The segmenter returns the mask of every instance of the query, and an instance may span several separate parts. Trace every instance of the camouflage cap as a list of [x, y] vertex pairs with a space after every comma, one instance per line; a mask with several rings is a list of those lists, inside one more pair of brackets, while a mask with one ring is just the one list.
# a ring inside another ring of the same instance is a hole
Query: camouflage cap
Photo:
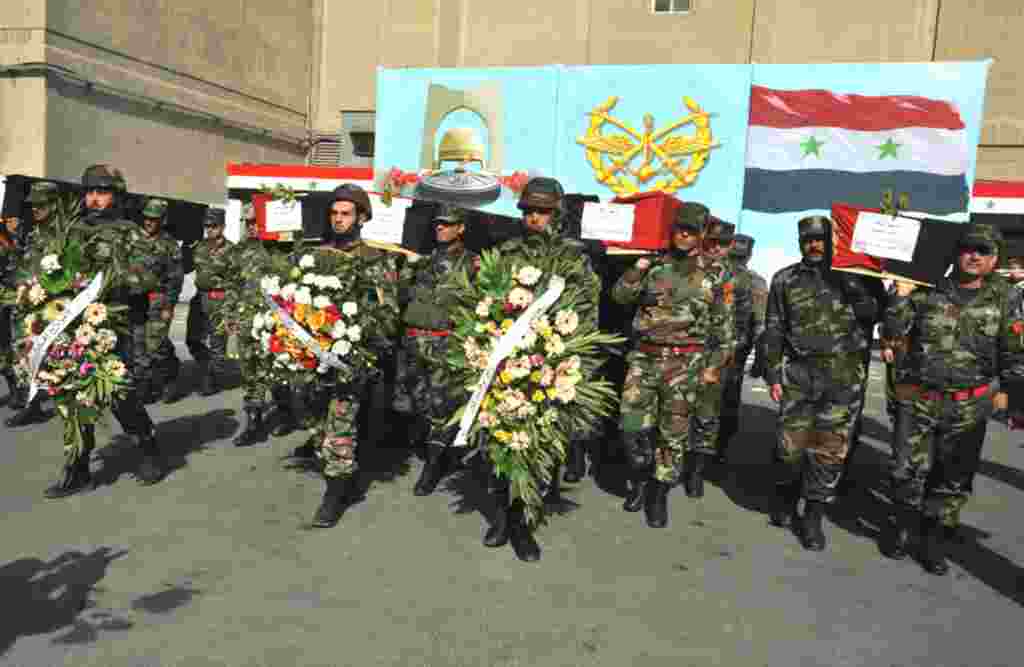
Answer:
[[433, 219], [434, 224], [440, 223], [452, 225], [463, 224], [465, 219], [464, 212], [459, 208], [449, 205], [441, 205], [438, 209], [436, 214]]
[[735, 234], [735, 244], [730, 254], [736, 258], [745, 259], [751, 256], [755, 241], [751, 236], [744, 234]]
[[823, 216], [808, 216], [798, 221], [798, 235], [800, 240], [811, 239], [825, 239], [830, 233], [831, 220]]
[[168, 202], [165, 200], [157, 198], [151, 198], [147, 200], [142, 212], [142, 216], [147, 219], [162, 219], [166, 214], [168, 207]]
[[560, 182], [556, 179], [548, 177], [534, 177], [529, 180], [522, 191], [517, 206], [521, 211], [529, 208], [547, 210], [560, 210], [563, 204], [564, 190]]
[[31, 204], [48, 204], [57, 200], [59, 196], [59, 187], [56, 183], [45, 181], [39, 181], [32, 184], [28, 195], [25, 201]]
[[997, 251], [1003, 240], [1003, 236], [998, 228], [993, 225], [981, 223], [974, 223], [966, 226], [959, 241], [959, 246], [987, 246]]
[[224, 226], [226, 217], [224, 209], [211, 206], [207, 208], [204, 220], [204, 227], [220, 226]]
[[686, 202], [681, 205], [677, 211], [673, 226], [676, 227], [695, 230], [699, 232], [703, 231], [705, 225], [710, 215], [709, 209], [702, 204], [695, 202]]
[[256, 210], [254, 204], [250, 203], [243, 204], [241, 211], [241, 215], [240, 217], [242, 221], [247, 222], [256, 218]]
[[126, 191], [126, 182], [124, 177], [120, 170], [104, 164], [100, 164], [87, 167], [84, 172], [81, 180], [84, 187], [88, 189], [94, 189]]

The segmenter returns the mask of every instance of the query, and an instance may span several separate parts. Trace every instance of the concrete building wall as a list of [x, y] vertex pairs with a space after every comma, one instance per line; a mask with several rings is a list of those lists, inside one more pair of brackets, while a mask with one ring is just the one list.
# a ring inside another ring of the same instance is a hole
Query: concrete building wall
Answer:
[[46, 123], [46, 85], [44, 80], [38, 77], [0, 77], [0, 174], [14, 174], [37, 175], [45, 173]]

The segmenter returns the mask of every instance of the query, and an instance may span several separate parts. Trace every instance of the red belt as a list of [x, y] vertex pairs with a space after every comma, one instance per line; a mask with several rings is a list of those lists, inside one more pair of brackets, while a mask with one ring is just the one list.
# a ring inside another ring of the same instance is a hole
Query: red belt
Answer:
[[948, 397], [955, 401], [963, 401], [981, 397], [987, 394], [991, 386], [989, 383], [975, 388], [949, 392], [933, 391], [924, 391], [919, 395], [926, 400], [941, 400], [946, 397]]
[[649, 354], [670, 355], [678, 355], [698, 353], [704, 351], [704, 346], [700, 344], [696, 344], [683, 346], [671, 346], [641, 343], [637, 347], [638, 351]]
[[224, 300], [226, 292], [223, 290], [207, 290], [206, 293], [208, 298], [215, 300]]
[[424, 336], [435, 337], [446, 337], [450, 335], [452, 331], [446, 330], [433, 330], [414, 328], [407, 328], [406, 333], [407, 337], [420, 337]]
[[164, 297], [163, 293], [155, 292], [151, 292], [147, 294], [147, 299], [151, 302], [155, 302], [162, 301]]

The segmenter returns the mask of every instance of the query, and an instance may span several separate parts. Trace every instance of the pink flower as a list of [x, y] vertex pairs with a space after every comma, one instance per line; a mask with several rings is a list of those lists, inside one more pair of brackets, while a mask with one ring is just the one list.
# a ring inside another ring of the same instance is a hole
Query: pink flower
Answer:
[[95, 371], [96, 367], [93, 363], [86, 361], [81, 364], [78, 370], [80, 375], [88, 375]]
[[539, 354], [534, 354], [529, 357], [530, 363], [534, 367], [540, 367], [544, 364], [545, 360], [544, 356]]

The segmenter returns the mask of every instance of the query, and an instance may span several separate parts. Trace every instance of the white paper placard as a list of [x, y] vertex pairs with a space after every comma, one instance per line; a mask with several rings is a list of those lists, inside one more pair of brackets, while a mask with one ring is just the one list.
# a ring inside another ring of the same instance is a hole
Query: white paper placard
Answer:
[[581, 239], [594, 239], [604, 241], [631, 242], [634, 222], [634, 205], [605, 202], [584, 202], [581, 226]]
[[226, 222], [224, 236], [233, 243], [238, 243], [244, 235], [243, 225], [241, 221], [241, 214], [242, 204], [241, 200], [233, 199], [229, 199], [226, 208]]
[[297, 231], [303, 230], [302, 219], [302, 207], [300, 201], [287, 202], [280, 200], [273, 200], [266, 203], [266, 217], [265, 232], [270, 233]]
[[378, 194], [369, 194], [372, 210], [372, 219], [363, 226], [361, 233], [362, 239], [398, 245], [402, 243], [405, 218], [407, 210], [412, 205], [412, 200], [404, 198], [392, 198], [391, 205], [386, 207]]
[[898, 217], [876, 213], [862, 212], [858, 214], [851, 243], [851, 249], [855, 252], [877, 257], [906, 262], [911, 262], [920, 232], [921, 222], [912, 218]]

